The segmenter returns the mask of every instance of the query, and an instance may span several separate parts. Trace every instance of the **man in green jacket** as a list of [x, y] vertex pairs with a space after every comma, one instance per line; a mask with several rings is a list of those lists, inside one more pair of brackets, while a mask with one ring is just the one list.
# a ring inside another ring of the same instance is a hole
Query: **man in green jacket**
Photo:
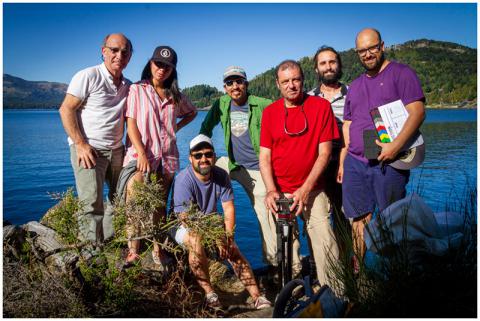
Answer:
[[227, 171], [232, 179], [240, 183], [244, 188], [249, 197], [259, 222], [263, 246], [263, 256], [265, 263], [276, 267], [276, 233], [274, 217], [268, 211], [264, 203], [266, 191], [259, 169], [259, 149], [260, 129], [262, 113], [265, 107], [272, 103], [271, 100], [254, 96], [248, 93], [248, 83], [245, 71], [242, 67], [231, 66], [226, 69], [223, 76], [224, 87], [226, 94], [218, 99], [212, 106], [201, 126], [200, 133], [211, 137], [214, 127], [220, 122], [224, 132], [224, 138], [228, 157], [220, 157], [215, 164]]

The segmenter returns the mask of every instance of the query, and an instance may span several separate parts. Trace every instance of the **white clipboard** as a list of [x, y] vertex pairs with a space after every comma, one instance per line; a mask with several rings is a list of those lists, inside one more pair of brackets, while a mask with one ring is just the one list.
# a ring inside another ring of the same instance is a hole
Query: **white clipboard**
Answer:
[[[392, 141], [398, 136], [402, 129], [407, 119], [409, 114], [401, 100], [397, 100], [395, 101], [378, 107], [378, 110], [385, 125], [385, 128]], [[414, 140], [412, 142], [408, 141], [402, 149], [403, 150], [407, 150], [424, 144], [424, 140], [421, 134], [413, 135]]]

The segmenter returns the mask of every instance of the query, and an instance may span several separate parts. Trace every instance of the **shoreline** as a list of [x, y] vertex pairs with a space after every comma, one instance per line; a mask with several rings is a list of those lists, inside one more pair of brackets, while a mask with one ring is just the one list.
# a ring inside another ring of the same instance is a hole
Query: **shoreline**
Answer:
[[[446, 109], [444, 110], [459, 109], [465, 110], [468, 109], [477, 109], [477, 105], [463, 104], [459, 104], [445, 105], [436, 104], [432, 105], [426, 105], [425, 108], [428, 109]], [[37, 110], [41, 111], [50, 110], [56, 110], [60, 109], [58, 107], [44, 108], [33, 108], [11, 107], [5, 107], [4, 105], [3, 110], [19, 110], [32, 111]], [[206, 107], [197, 107], [197, 111], [208, 111], [211, 109], [211, 105]]]

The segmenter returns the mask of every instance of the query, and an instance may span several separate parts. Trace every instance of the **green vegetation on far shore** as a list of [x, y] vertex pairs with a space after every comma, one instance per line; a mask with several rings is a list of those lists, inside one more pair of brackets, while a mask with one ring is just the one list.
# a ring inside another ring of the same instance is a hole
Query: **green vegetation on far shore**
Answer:
[[[423, 39], [405, 42], [404, 44], [394, 45], [386, 48], [386, 58], [407, 64], [416, 71], [421, 82], [425, 93], [427, 108], [476, 108], [477, 90], [477, 50], [454, 43]], [[49, 82], [32, 82], [5, 74], [3, 78], [4, 82], [3, 89], [4, 96], [3, 101], [4, 108], [23, 109], [31, 108], [40, 109], [57, 109], [63, 100], [67, 85]], [[255, 95], [275, 100], [279, 98], [279, 92], [275, 83], [274, 66], [250, 80], [249, 91]], [[200, 84], [182, 90], [199, 109], [208, 109], [216, 99], [223, 95], [223, 91], [208, 85]], [[348, 84], [362, 73], [363, 69], [354, 50], [350, 49], [340, 53], [343, 65], [343, 76], [341, 81]], [[311, 56], [299, 59], [305, 74], [305, 90], [310, 90], [318, 84]], [[272, 67], [280, 62], [272, 61]]]

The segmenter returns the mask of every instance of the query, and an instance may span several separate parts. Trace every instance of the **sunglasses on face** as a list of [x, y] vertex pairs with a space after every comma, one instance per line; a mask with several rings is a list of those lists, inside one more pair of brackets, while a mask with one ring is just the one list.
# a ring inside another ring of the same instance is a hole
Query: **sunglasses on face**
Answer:
[[116, 54], [120, 52], [122, 56], [128, 56], [130, 54], [130, 50], [126, 48], [122, 49], [117, 47], [111, 47], [105, 46], [114, 54]]
[[201, 153], [203, 152], [196, 153], [192, 153], [191, 155], [194, 159], [199, 160], [204, 156], [207, 158], [214, 158], [212, 157], [216, 154], [212, 151], [208, 151], [210, 152]]
[[169, 65], [161, 62], [154, 61], [154, 65], [155, 64], [157, 68], [167, 70], [171, 68], [173, 68]]
[[238, 84], [236, 85], [241, 85], [245, 83], [245, 79], [240, 78], [238, 79], [225, 81], [225, 85], [228, 87], [231, 87], [233, 84], [234, 83]]

